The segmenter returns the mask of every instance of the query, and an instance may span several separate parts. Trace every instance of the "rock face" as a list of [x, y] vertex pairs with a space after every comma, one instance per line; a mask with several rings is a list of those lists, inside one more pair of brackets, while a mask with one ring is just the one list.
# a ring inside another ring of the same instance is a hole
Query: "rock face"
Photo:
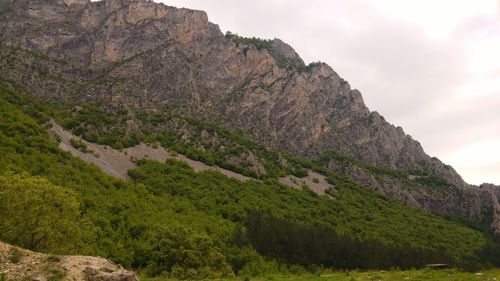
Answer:
[[[129, 77], [131, 81], [118, 82], [110, 87], [88, 89], [83, 93], [73, 93], [83, 100], [101, 99], [125, 103], [144, 103], [151, 107], [176, 102], [186, 102], [195, 115], [202, 115], [235, 129], [241, 129], [270, 147], [302, 156], [314, 157], [328, 150], [335, 150], [345, 155], [368, 163], [396, 168], [418, 169], [431, 169], [460, 185], [464, 182], [451, 168], [445, 168], [441, 162], [426, 155], [419, 143], [407, 136], [401, 128], [390, 125], [378, 113], [367, 110], [359, 91], [355, 90], [326, 64], [319, 63], [295, 69], [280, 66], [279, 58], [304, 64], [293, 49], [277, 38], [270, 43], [272, 52], [265, 48], [260, 49], [251, 44], [238, 44], [222, 35], [217, 26], [210, 24], [204, 12], [173, 8], [147, 1], [110, 0], [94, 2], [68, 0], [51, 2], [34, 0], [10, 3], [17, 13], [26, 14], [22, 20], [11, 20], [4, 15], [2, 21], [4, 44], [46, 53], [51, 58], [63, 58], [75, 63], [81, 72], [69, 77], [82, 80], [101, 74], [111, 66], [127, 60], [127, 67], [113, 68], [112, 77]], [[46, 87], [37, 87], [37, 94], [52, 97], [63, 95], [62, 90], [54, 92]], [[51, 23], [41, 27], [40, 22]], [[132, 101], [130, 95], [138, 95]], [[258, 127], [258, 132], [251, 131]]]
[[[149, 1], [109, 0], [94, 2], [83, 0], [1, 0], [0, 19], [1, 63], [4, 79], [16, 82], [44, 99], [77, 103], [101, 101], [110, 106], [156, 110], [173, 105], [183, 114], [217, 123], [229, 129], [241, 131], [268, 148], [311, 159], [320, 159], [327, 151], [334, 151], [367, 164], [392, 168], [431, 173], [444, 178], [453, 186], [452, 192], [474, 194], [474, 202], [465, 202], [449, 196], [439, 199], [417, 190], [403, 190], [404, 181], [370, 179], [351, 171], [347, 175], [361, 184], [399, 198], [407, 197], [410, 204], [434, 211], [434, 205], [455, 205], [450, 209], [443, 207], [439, 211], [463, 214], [470, 219], [494, 217], [493, 222], [498, 221], [498, 196], [482, 195], [485, 190], [467, 185], [453, 168], [426, 154], [419, 143], [404, 133], [403, 129], [392, 125], [376, 112], [372, 112], [365, 106], [361, 93], [354, 89], [324, 62], [305, 65], [294, 49], [277, 38], [271, 41], [245, 40], [236, 36], [224, 36], [216, 25], [209, 22], [205, 12], [171, 7]], [[35, 57], [27, 52], [18, 52], [12, 57], [12, 50], [18, 48], [44, 54]], [[24, 71], [27, 64], [38, 70], [39, 75], [33, 75]], [[22, 60], [25, 64], [15, 64], [12, 60]], [[500, 231], [500, 224], [494, 223], [495, 230]], [[457, 213], [456, 208], [465, 210]]]
[[[116, 281], [139, 281], [138, 277], [132, 272], [125, 270], [120, 266], [106, 259], [98, 257], [82, 256], [55, 256], [38, 253], [22, 249], [0, 242], [0, 274], [5, 274], [6, 280], [64, 280], [85, 281], [89, 280]], [[19, 257], [18, 261], [14, 262], [9, 258], [13, 251], [17, 251]]]
[[497, 186], [484, 184], [479, 187], [466, 185], [460, 186], [447, 183], [436, 183], [429, 181], [429, 177], [425, 176], [406, 174], [395, 176], [382, 173], [373, 173], [366, 169], [351, 163], [344, 163], [340, 161], [330, 160], [327, 165], [329, 169], [344, 175], [353, 181], [399, 200], [410, 206], [447, 214], [452, 214], [467, 218], [471, 220], [485, 225], [489, 224], [496, 233], [500, 233], [500, 207], [498, 203], [500, 198], [500, 187]]

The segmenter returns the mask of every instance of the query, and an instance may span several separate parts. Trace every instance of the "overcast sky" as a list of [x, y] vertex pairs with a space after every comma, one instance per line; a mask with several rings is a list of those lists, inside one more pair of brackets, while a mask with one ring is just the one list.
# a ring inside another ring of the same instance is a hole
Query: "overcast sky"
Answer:
[[402, 126], [407, 134], [420, 141], [427, 153], [454, 167], [468, 183], [478, 184], [483, 182], [500, 183], [500, 0], [412, 0], [252, 0], [161, 0], [164, 4], [207, 11], [211, 22], [218, 24], [223, 32], [229, 31], [244, 36], [253, 36], [270, 39], [279, 38], [288, 43], [299, 53], [306, 62], [325, 61], [354, 88], [360, 90], [368, 107], [379, 112], [391, 123]]

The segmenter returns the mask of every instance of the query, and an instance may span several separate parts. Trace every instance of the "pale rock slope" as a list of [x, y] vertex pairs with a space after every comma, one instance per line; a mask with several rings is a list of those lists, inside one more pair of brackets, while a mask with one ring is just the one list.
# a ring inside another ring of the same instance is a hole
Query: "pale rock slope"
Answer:
[[[1, 242], [0, 243], [0, 274], [2, 274], [9, 280], [29, 280], [44, 281], [52, 279], [57, 280], [80, 281], [96, 280], [109, 281], [138, 281], [139, 279], [133, 272], [126, 270], [122, 267], [104, 258], [88, 256], [60, 256], [38, 253], [23, 249]], [[14, 254], [18, 259], [13, 258]]]

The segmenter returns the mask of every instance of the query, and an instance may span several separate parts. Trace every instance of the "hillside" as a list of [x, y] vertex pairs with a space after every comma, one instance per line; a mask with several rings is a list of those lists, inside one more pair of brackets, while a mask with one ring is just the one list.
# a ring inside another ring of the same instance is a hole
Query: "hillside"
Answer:
[[229, 177], [244, 181], [248, 180], [251, 178], [217, 166], [210, 166], [200, 161], [193, 160], [181, 154], [173, 153], [156, 144], [147, 145], [143, 143], [136, 146], [127, 148], [123, 150], [117, 150], [109, 146], [90, 143], [61, 128], [58, 124], [52, 122], [52, 126], [49, 130], [50, 135], [58, 142], [60, 148], [85, 161], [94, 164], [106, 173], [111, 176], [123, 179], [129, 179], [128, 171], [137, 167], [134, 160], [145, 158], [162, 162], [168, 159], [174, 159], [185, 162], [197, 172], [204, 171], [217, 171]]
[[[54, 280], [68, 280], [77, 281], [90, 280], [127, 281], [140, 280], [132, 273], [127, 271], [105, 259], [85, 256], [66, 256], [48, 255], [17, 248], [0, 242], [0, 278], [13, 279], [17, 280], [22, 279]], [[288, 274], [276, 274], [271, 277], [275, 280], [321, 280], [348, 281], [354, 278], [363, 280], [377, 278], [384, 281], [413, 280], [426, 280], [431, 279], [457, 281], [490, 281], [500, 278], [499, 270], [474, 273], [465, 273], [452, 270], [445, 270], [439, 271], [431, 270], [419, 271], [415, 270], [407, 271], [394, 271], [384, 272], [351, 272], [347, 274], [342, 272], [335, 273], [331, 272], [323, 274], [321, 276], [303, 273], [299, 276]], [[251, 280], [268, 280], [270, 277], [258, 277]], [[222, 280], [240, 280], [235, 278], [226, 278]]]
[[101, 256], [149, 278], [206, 279], [252, 277], [275, 273], [296, 275], [300, 272], [315, 273], [330, 270], [420, 268], [430, 263], [444, 263], [460, 269], [475, 270], [500, 265], [500, 203], [500, 188], [492, 185], [470, 186], [451, 167], [426, 154], [418, 142], [365, 106], [361, 94], [324, 63], [305, 65], [297, 53], [283, 41], [241, 37], [231, 33], [223, 34], [204, 12], [175, 8], [148, 1], [110, 0], [95, 2], [84, 0], [0, 0], [0, 241], [50, 255], [78, 255]]
[[[12, 92], [7, 84], [2, 84], [0, 103], [2, 122], [0, 126], [0, 172], [27, 172], [31, 175], [14, 175], [7, 173], [0, 177], [0, 191], [7, 187], [4, 183], [40, 182], [46, 184], [44, 178], [66, 190], [73, 190], [84, 222], [77, 223], [83, 238], [74, 237], [79, 242], [60, 240], [56, 245], [33, 249], [64, 254], [71, 253], [101, 255], [128, 267], [145, 270], [153, 275], [163, 272], [182, 278], [192, 278], [226, 276], [235, 273], [258, 274], [276, 267], [272, 260], [305, 266], [314, 262], [337, 268], [385, 268], [396, 264], [401, 267], [420, 266], [429, 262], [445, 262], [469, 268], [495, 262], [494, 247], [488, 236], [460, 222], [406, 207], [400, 203], [358, 186], [339, 176], [325, 172], [335, 189], [330, 198], [316, 195], [306, 190], [297, 190], [279, 185], [276, 179], [241, 181], [228, 178], [219, 173], [209, 171], [197, 173], [184, 163], [170, 160], [164, 163], [146, 160], [138, 161], [139, 167], [129, 172], [133, 180], [127, 182], [107, 176], [96, 167], [88, 164], [59, 149], [56, 141], [52, 139], [43, 124], [50, 122], [42, 105]], [[199, 271], [190, 260], [176, 260], [176, 268], [183, 269], [194, 267], [195, 271], [172, 271], [172, 265], [163, 267], [157, 257], [161, 250], [159, 237], [177, 242], [167, 248], [175, 252], [180, 243], [188, 243], [196, 255], [206, 256], [210, 250], [218, 262], [210, 266], [211, 259], [206, 260], [199, 266], [208, 266], [209, 271]], [[0, 239], [22, 246], [27, 244], [19, 234], [1, 231]], [[325, 260], [314, 252], [304, 252], [318, 247], [325, 249], [329, 259]], [[327, 245], [342, 245], [347, 248], [339, 252]], [[7, 204], [0, 204], [4, 208], [0, 214], [12, 213]], [[0, 199], [10, 201], [9, 192], [4, 190]], [[259, 241], [277, 241], [263, 248]], [[332, 264], [331, 256], [338, 256], [341, 263]], [[266, 220], [273, 223], [258, 226], [258, 220]], [[282, 224], [279, 231], [265, 227]], [[301, 240], [286, 240], [296, 234]], [[208, 244], [207, 248], [198, 248], [201, 242]], [[22, 212], [13, 213], [28, 219]], [[278, 250], [285, 245], [289, 252]], [[5, 217], [0, 222], [10, 222]], [[0, 224], [0, 230], [8, 226]]]
[[33, 0], [14, 1], [2, 0], [0, 11], [1, 44], [0, 57], [3, 78], [58, 106], [60, 111], [56, 118], [61, 125], [88, 141], [117, 148], [133, 146], [145, 141], [153, 142], [168, 133], [172, 138], [163, 138], [162, 144], [187, 156], [202, 155], [201, 160], [210, 165], [218, 161], [218, 166], [259, 178], [277, 175], [276, 166], [269, 157], [241, 144], [230, 136], [222, 136], [200, 128], [199, 120], [248, 137], [267, 149], [321, 163], [333, 172], [342, 174], [358, 184], [388, 195], [414, 207], [464, 217], [500, 232], [500, 206], [498, 202], [499, 188], [494, 186], [471, 187], [449, 166], [426, 154], [419, 143], [404, 133], [403, 129], [389, 124], [378, 112], [371, 112], [365, 105], [361, 95], [325, 63], [305, 64], [294, 50], [280, 39], [268, 40], [240, 37], [230, 33], [223, 35], [215, 24], [209, 22], [205, 12], [170, 7], [146, 1], [108, 0], [99, 2], [60, 0], [45, 1]]

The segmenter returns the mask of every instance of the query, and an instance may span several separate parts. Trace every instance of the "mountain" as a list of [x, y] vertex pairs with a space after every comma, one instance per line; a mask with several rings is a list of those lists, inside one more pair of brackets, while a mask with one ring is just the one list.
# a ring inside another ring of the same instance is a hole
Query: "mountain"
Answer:
[[[495, 263], [493, 232], [500, 232], [500, 188], [492, 185], [471, 186], [467, 184], [453, 168], [426, 154], [421, 145], [364, 104], [361, 94], [324, 63], [305, 64], [294, 49], [279, 39], [269, 40], [246, 38], [230, 33], [223, 34], [204, 12], [171, 7], [149, 1], [111, 0], [92, 2], [84, 0], [0, 0], [0, 86], [3, 123], [0, 127], [0, 172], [7, 172], [4, 181], [39, 181], [35, 179], [19, 179], [7, 171], [27, 172], [33, 177], [39, 176], [62, 188], [74, 191], [82, 215], [92, 225], [85, 249], [67, 248], [69, 252], [103, 255], [127, 266], [146, 270], [154, 276], [164, 273], [181, 278], [213, 278], [274, 267], [262, 257], [305, 266], [319, 264], [336, 268], [379, 268], [420, 266], [431, 261], [466, 267]], [[181, 253], [184, 248], [196, 254], [180, 260], [169, 255]], [[19, 237], [0, 232], [1, 239], [23, 244]], [[447, 214], [448, 218], [425, 211]]]
[[[151, 277], [159, 275], [189, 280], [225, 277], [234, 275], [251, 276], [277, 272], [296, 273], [306, 269], [315, 273], [319, 266], [338, 269], [376, 269], [421, 267], [429, 263], [444, 263], [471, 270], [498, 264], [500, 245], [488, 234], [473, 228], [462, 221], [407, 207], [397, 201], [360, 186], [338, 175], [311, 165], [324, 175], [310, 173], [319, 183], [325, 180], [334, 187], [320, 196], [310, 190], [302, 179], [290, 178], [300, 184], [298, 189], [291, 188], [270, 177], [262, 180], [241, 180], [228, 177], [221, 173], [208, 170], [196, 172], [178, 153], [163, 162], [158, 162], [161, 148], [134, 146], [121, 152], [105, 146], [92, 145], [86, 146], [68, 133], [63, 133], [51, 124], [52, 109], [27, 94], [17, 93], [14, 85], [1, 80], [0, 87], [0, 156], [0, 240], [35, 251], [54, 254], [102, 256]], [[105, 174], [100, 168], [80, 160], [97, 159], [109, 160], [108, 156], [127, 153], [135, 160], [128, 173], [129, 179], [125, 180]], [[75, 148], [71, 154], [63, 151], [67, 142]], [[142, 158], [135, 153], [146, 152], [152, 156]]]
[[[426, 155], [418, 142], [414, 141], [399, 128], [391, 126], [377, 112], [370, 112], [363, 102], [362, 95], [325, 64], [319, 63], [306, 66], [290, 46], [277, 39], [270, 41], [242, 38], [232, 35], [224, 36], [216, 25], [209, 23], [205, 12], [173, 8], [147, 1], [106, 1], [98, 2], [74, 1], [28, 1], [11, 3], [11, 9], [23, 20], [9, 21], [9, 13], [4, 13], [2, 42], [9, 46], [18, 46], [45, 54], [51, 59], [68, 60], [72, 65], [55, 69], [62, 76], [53, 75], [63, 80], [95, 82], [82, 89], [73, 89], [71, 83], [55, 83], [51, 86], [37, 85], [37, 94], [46, 98], [84, 102], [100, 100], [117, 107], [158, 109], [168, 104], [182, 104], [183, 113], [217, 122], [231, 129], [238, 129], [269, 147], [300, 156], [316, 157], [330, 150], [367, 163], [394, 168], [417, 170], [431, 170], [459, 185], [465, 184], [453, 169]], [[19, 81], [34, 87], [37, 82], [21, 76]]]
[[[365, 105], [361, 95], [325, 63], [305, 64], [293, 49], [279, 39], [265, 40], [221, 33], [217, 25], [210, 23], [205, 12], [171, 7], [148, 1], [109, 0], [97, 2], [82, 1], [2, 1], [1, 13], [2, 67], [5, 78], [25, 87], [43, 100], [77, 106], [93, 104], [99, 111], [123, 114], [118, 134], [124, 135], [122, 140], [99, 140], [100, 142], [118, 146], [135, 144], [145, 124], [140, 112], [159, 113], [168, 108], [177, 114], [211, 122], [243, 134], [273, 150], [323, 163], [331, 170], [345, 175], [355, 182], [396, 198], [412, 206], [460, 216], [491, 226], [496, 233], [500, 231], [499, 187], [490, 186], [477, 187], [466, 184], [453, 168], [426, 154], [420, 144], [404, 133], [403, 129], [392, 125], [376, 112], [371, 112]], [[105, 129], [103, 124], [91, 124], [81, 118], [70, 125], [79, 127], [79, 133], [88, 141], [98, 141], [96, 136], [119, 126], [116, 120]], [[262, 161], [247, 153], [223, 160], [234, 165], [252, 165], [257, 174], [266, 174]], [[161, 124], [151, 129], [152, 133], [164, 132], [167, 127], [180, 135], [182, 124]], [[365, 165], [387, 169], [382, 173], [375, 173]], [[338, 161], [338, 157], [331, 157], [333, 153], [354, 161]], [[398, 170], [402, 173], [393, 173], [388, 170]], [[206, 146], [205, 140], [199, 145]]]

